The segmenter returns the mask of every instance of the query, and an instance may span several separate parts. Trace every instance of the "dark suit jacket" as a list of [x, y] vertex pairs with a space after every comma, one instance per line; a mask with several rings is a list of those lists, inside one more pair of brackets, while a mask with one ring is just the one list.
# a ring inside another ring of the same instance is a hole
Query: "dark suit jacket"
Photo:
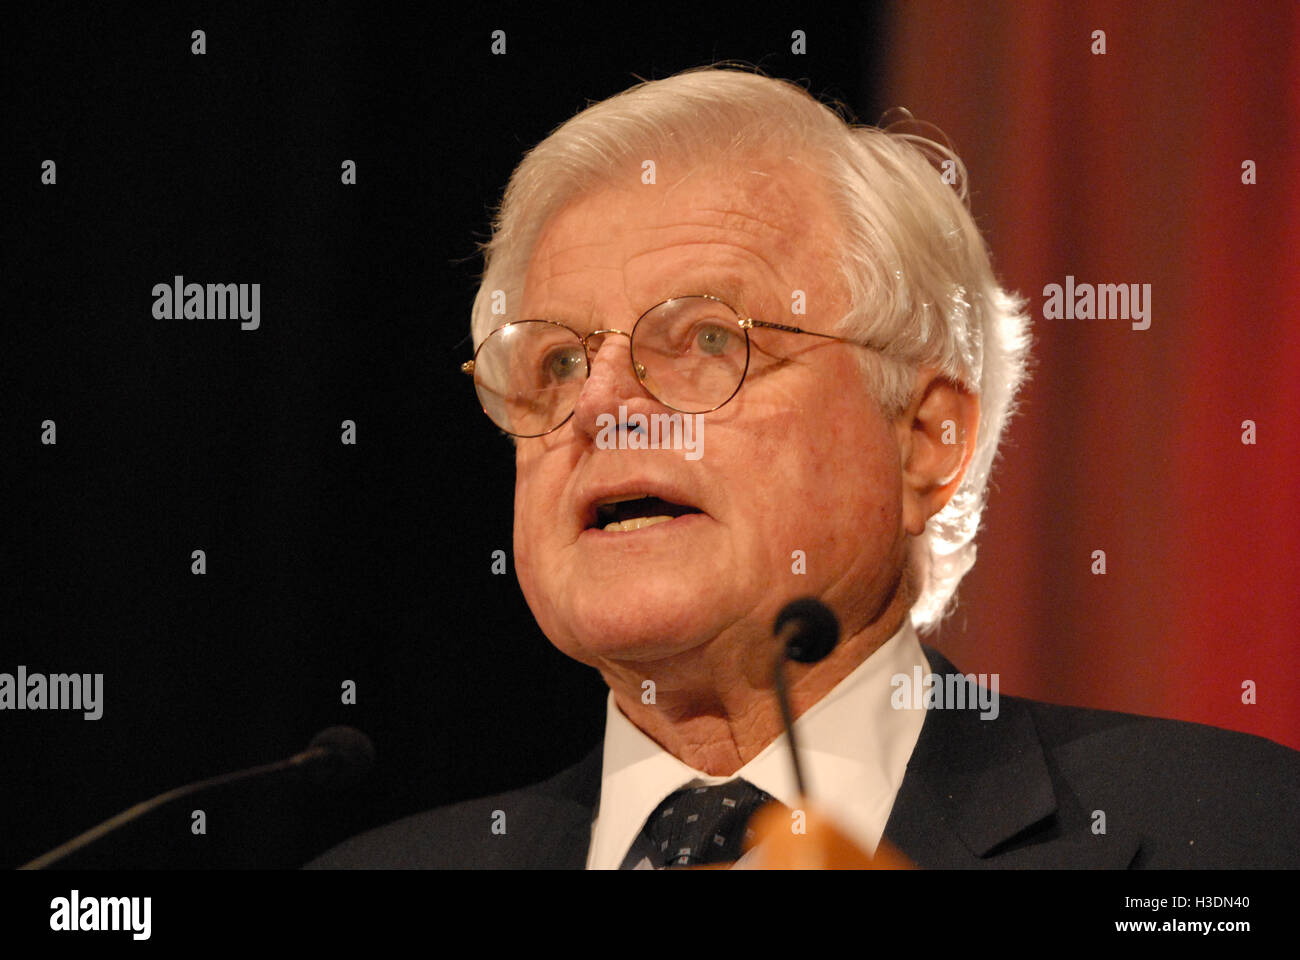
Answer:
[[[972, 709], [929, 709], [885, 830], [885, 837], [922, 868], [1152, 868], [1300, 867], [1300, 753], [1259, 737], [1184, 722], [1060, 706], [1001, 695], [999, 717], [985, 721]], [[539, 784], [418, 814], [350, 839], [308, 864], [306, 868], [584, 868], [601, 781], [603, 745], [598, 745], [580, 763]], [[939, 652], [925, 648], [933, 673], [958, 673]], [[505, 813], [505, 834], [491, 831], [496, 810]], [[1095, 810], [1104, 813], [1105, 833], [1094, 833]]]

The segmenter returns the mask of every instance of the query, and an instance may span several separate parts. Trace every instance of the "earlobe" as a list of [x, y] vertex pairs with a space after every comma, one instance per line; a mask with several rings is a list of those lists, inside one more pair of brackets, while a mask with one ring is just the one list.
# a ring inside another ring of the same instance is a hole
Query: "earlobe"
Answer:
[[978, 426], [979, 408], [978, 397], [934, 370], [921, 369], [913, 402], [902, 415], [903, 422], [908, 423], [901, 451], [903, 455], [903, 517], [905, 529], [913, 536], [923, 534], [927, 520], [944, 507], [956, 491], [972, 458]]

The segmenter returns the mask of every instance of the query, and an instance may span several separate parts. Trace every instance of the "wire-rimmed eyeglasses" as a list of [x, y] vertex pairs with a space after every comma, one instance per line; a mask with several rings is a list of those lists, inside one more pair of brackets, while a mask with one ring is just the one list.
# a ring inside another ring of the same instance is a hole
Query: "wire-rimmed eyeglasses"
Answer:
[[538, 437], [554, 431], [570, 419], [591, 367], [588, 343], [596, 337], [613, 333], [629, 337], [632, 369], [639, 382], [658, 402], [675, 411], [690, 414], [710, 413], [729, 402], [739, 391], [750, 365], [750, 328], [762, 328], [807, 335], [873, 348], [855, 340], [741, 316], [734, 308], [714, 296], [701, 294], [670, 298], [642, 313], [630, 333], [615, 329], [599, 329], [585, 336], [554, 320], [524, 320], [508, 322], [492, 331], [461, 370], [472, 376], [482, 409], [501, 430], [518, 437]]

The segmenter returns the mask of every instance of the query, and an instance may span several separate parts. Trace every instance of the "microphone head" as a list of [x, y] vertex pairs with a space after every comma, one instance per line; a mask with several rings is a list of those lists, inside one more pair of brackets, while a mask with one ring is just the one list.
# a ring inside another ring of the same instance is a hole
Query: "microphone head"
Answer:
[[355, 728], [347, 726], [335, 726], [322, 731], [313, 738], [308, 749], [322, 748], [329, 752], [319, 760], [311, 764], [309, 770], [311, 777], [317, 784], [325, 786], [346, 786], [360, 781], [375, 763], [376, 751], [370, 738]]
[[785, 655], [790, 659], [802, 663], [815, 663], [824, 658], [838, 642], [840, 629], [838, 620], [830, 608], [815, 597], [803, 597], [790, 602], [779, 613], [774, 624], [774, 634], [780, 636], [789, 624], [793, 632], [786, 643]]

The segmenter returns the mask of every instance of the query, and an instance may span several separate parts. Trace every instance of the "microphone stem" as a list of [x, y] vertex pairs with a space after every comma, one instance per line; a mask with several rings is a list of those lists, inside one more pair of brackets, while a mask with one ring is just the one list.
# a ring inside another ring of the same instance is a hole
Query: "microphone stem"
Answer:
[[792, 715], [789, 704], [784, 673], [785, 651], [783, 645], [776, 659], [774, 673], [775, 686], [785, 729], [788, 737], [794, 776], [799, 795], [804, 798], [807, 794], [802, 774]]
[[188, 795], [241, 780], [298, 766], [326, 752], [321, 748], [315, 748], [286, 759], [210, 778], [203, 781], [182, 786], [136, 804], [81, 834], [51, 851], [17, 868], [19, 870], [41, 870], [69, 856], [116, 829], [172, 801]]

